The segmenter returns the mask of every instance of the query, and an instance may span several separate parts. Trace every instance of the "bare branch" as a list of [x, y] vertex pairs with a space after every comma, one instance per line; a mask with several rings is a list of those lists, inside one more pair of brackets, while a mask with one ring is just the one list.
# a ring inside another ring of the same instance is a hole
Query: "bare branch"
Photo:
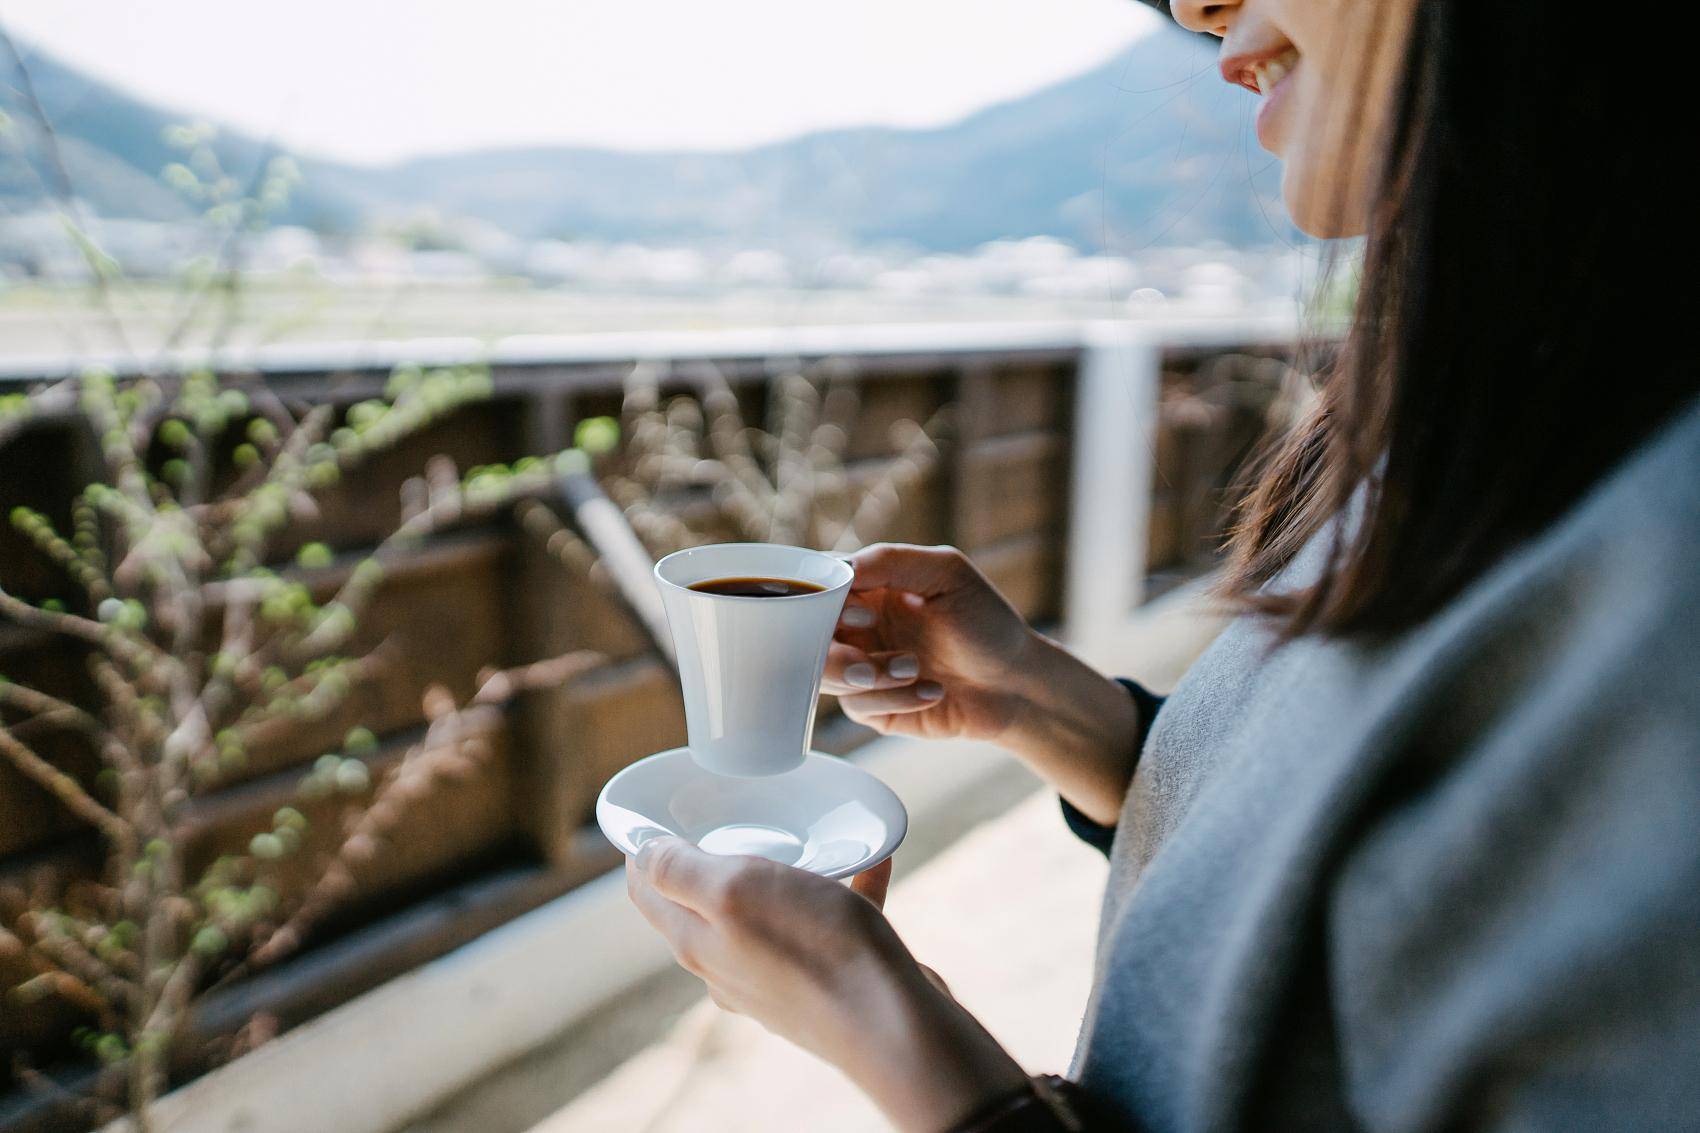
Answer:
[[276, 689], [265, 703], [252, 705], [231, 727], [242, 744], [251, 745], [261, 743], [296, 723], [296, 716], [278, 711], [275, 706], [281, 702], [295, 701], [304, 705], [306, 714], [312, 718], [321, 718], [333, 711], [356, 689], [393, 660], [394, 652], [393, 643], [387, 640], [361, 657], [329, 667], [300, 675]]
[[0, 589], [0, 613], [19, 623], [90, 642], [133, 664], [144, 667], [157, 665], [173, 668], [180, 667], [170, 655], [150, 644], [144, 645], [87, 618], [59, 611], [43, 610]]
[[[235, 324], [238, 309], [237, 304], [241, 281], [241, 251], [246, 232], [247, 208], [243, 207], [227, 234], [219, 252], [216, 290], [225, 300], [217, 327], [209, 338], [209, 351], [215, 353], [222, 348]], [[162, 363], [182, 342], [215, 288], [210, 283], [198, 290], [168, 335], [159, 352]], [[270, 163], [276, 152], [272, 141], [268, 139], [261, 146], [258, 160], [241, 199], [244, 206], [256, 198], [269, 173]]]
[[175, 962], [158, 996], [153, 1010], [136, 1032], [144, 1035], [154, 1031], [170, 1029], [169, 1024], [173, 1019], [179, 1019], [203, 972], [200, 959], [193, 951], [182, 954]]
[[229, 518], [245, 496], [261, 483], [273, 477], [281, 464], [300, 465], [307, 448], [321, 439], [334, 411], [327, 405], [314, 406], [298, 418], [264, 381], [244, 382], [240, 387], [263, 418], [277, 428], [281, 437], [269, 459], [259, 461], [224, 491], [221, 499], [197, 506], [193, 511], [202, 523], [216, 524]]
[[[89, 660], [89, 668], [93, 678], [110, 705], [110, 717], [121, 730], [127, 724], [130, 734], [113, 736], [115, 743], [104, 749], [111, 763], [120, 770], [132, 772], [140, 769], [141, 761], [135, 753], [163, 742], [165, 734], [140, 707], [135, 686], [123, 676], [108, 658], [97, 654]], [[144, 725], [151, 725], [145, 732]]]
[[451, 761], [463, 760], [465, 747], [491, 726], [490, 710], [524, 690], [560, 686], [606, 660], [602, 655], [588, 651], [577, 651], [528, 665], [484, 674], [478, 691], [466, 707], [454, 708], [446, 691], [438, 688], [427, 693], [427, 713], [433, 717], [424, 737], [404, 753], [399, 763], [384, 777], [318, 880], [312, 885], [296, 910], [240, 963], [217, 980], [220, 985], [282, 959], [301, 945], [310, 927], [353, 891], [355, 872], [390, 828], [399, 822], [409, 804], [424, 796], [429, 781], [450, 771]]
[[22, 773], [49, 791], [77, 816], [97, 827], [116, 844], [125, 845], [134, 840], [134, 830], [130, 825], [87, 793], [73, 778], [52, 765], [15, 737], [9, 729], [0, 725], [0, 752]]
[[14, 726], [14, 735], [21, 733], [25, 725], [32, 724], [67, 727], [80, 731], [103, 747], [115, 739], [94, 716], [73, 704], [12, 681], [0, 680], [0, 703], [9, 703], [32, 714], [31, 719]]
[[[540, 470], [526, 476], [515, 476], [502, 490], [486, 497], [474, 496], [461, 489], [458, 483], [446, 483], [431, 493], [425, 505], [409, 516], [368, 555], [366, 560], [385, 567], [397, 555], [432, 534], [465, 520], [491, 515], [503, 508], [548, 489], [556, 482], [553, 471]], [[352, 634], [355, 617], [338, 620], [327, 618], [288, 652], [295, 658], [316, 656], [336, 648]], [[370, 596], [369, 585], [356, 570], [323, 609], [342, 608], [355, 615]]]
[[47, 914], [33, 910], [20, 921], [20, 926], [30, 932], [34, 949], [56, 966], [102, 994], [108, 1002], [108, 1010], [116, 1009], [128, 1001], [135, 989], [130, 980], [138, 974], [133, 956], [129, 957], [128, 971], [95, 955], [71, 934], [57, 930], [45, 922]]
[[471, 703], [485, 705], [503, 703], [521, 692], [559, 687], [606, 661], [606, 657], [593, 651], [580, 650], [526, 665], [484, 674]]
[[[41, 144], [50, 174], [49, 189], [68, 219], [82, 229], [85, 224], [56, 130], [40, 99], [28, 66], [16, 44], [4, 26], [0, 23], [0, 43], [9, 57], [18, 80], [17, 88], [41, 137]], [[91, 273], [91, 285], [119, 349], [127, 355], [133, 354], [122, 320], [117, 313], [104, 272], [95, 269]]]
[[77, 397], [77, 383], [75, 378], [64, 378], [29, 393], [31, 412], [0, 420], [0, 447], [4, 445], [36, 421], [46, 417], [52, 417], [75, 408]]

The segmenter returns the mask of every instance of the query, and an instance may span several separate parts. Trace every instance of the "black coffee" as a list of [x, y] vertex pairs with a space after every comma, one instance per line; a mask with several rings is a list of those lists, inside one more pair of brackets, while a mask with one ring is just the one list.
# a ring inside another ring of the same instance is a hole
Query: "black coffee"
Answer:
[[822, 592], [824, 587], [804, 581], [781, 578], [763, 577], [730, 577], [705, 581], [689, 585], [690, 590], [716, 595], [746, 597], [789, 597]]

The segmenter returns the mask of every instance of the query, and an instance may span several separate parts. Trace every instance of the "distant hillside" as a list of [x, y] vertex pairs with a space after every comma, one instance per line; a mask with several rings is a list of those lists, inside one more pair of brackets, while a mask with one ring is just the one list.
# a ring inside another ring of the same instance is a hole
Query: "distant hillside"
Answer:
[[[164, 141], [165, 128], [190, 121], [195, 117], [148, 104], [27, 47], [24, 52], [33, 86], [53, 126], [71, 183], [88, 205], [101, 215], [160, 220], [182, 216], [186, 210], [178, 195], [160, 182], [160, 170], [182, 156]], [[40, 204], [51, 176], [33, 115], [25, 104], [8, 61], [0, 62], [0, 108], [10, 119], [15, 138], [0, 151], [0, 204], [19, 211]], [[283, 221], [328, 229], [350, 226], [360, 219], [360, 208], [354, 202], [321, 186], [303, 184]], [[261, 161], [278, 151], [252, 138], [226, 130], [216, 146], [224, 169], [240, 179], [250, 178]]]
[[[1244, 95], [1211, 81], [1207, 46], [1177, 32], [1151, 34], [1102, 67], [945, 127], [925, 130], [866, 128], [822, 132], [746, 151], [721, 153], [637, 153], [569, 147], [498, 151], [419, 159], [376, 170], [304, 160], [305, 184], [288, 220], [339, 229], [379, 214], [424, 206], [489, 221], [517, 235], [665, 241], [724, 238], [759, 244], [899, 241], [951, 251], [1005, 236], [1053, 235], [1089, 249], [1136, 251], [1142, 247], [1221, 241], [1237, 245], [1268, 244], [1287, 231], [1278, 214], [1278, 182], [1250, 136]], [[154, 176], [173, 156], [161, 140], [162, 127], [181, 119], [36, 54], [33, 69], [42, 97], [67, 143], [73, 174], [94, 206], [110, 215], [164, 216], [175, 207]], [[221, 144], [233, 168], [252, 168], [263, 149], [256, 140], [227, 134]], [[16, 207], [34, 190], [24, 169], [0, 170], [0, 198]], [[0, 87], [0, 104], [15, 121], [24, 119], [13, 92]]]

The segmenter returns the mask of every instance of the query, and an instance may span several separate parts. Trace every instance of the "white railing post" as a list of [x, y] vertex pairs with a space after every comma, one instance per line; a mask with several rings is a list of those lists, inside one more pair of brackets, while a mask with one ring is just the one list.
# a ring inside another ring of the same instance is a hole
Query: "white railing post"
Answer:
[[1119, 632], [1142, 599], [1155, 448], [1160, 349], [1158, 342], [1129, 321], [1090, 323], [1083, 332], [1083, 351], [1078, 375], [1064, 591], [1063, 633], [1070, 644], [1091, 655]]

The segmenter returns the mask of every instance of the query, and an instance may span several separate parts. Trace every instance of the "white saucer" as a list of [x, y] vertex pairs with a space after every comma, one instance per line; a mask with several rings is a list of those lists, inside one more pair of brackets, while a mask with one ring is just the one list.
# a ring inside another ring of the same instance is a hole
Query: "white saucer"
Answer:
[[907, 814], [900, 800], [881, 780], [847, 761], [812, 751], [801, 766], [781, 775], [757, 778], [734, 778], [709, 773], [696, 764], [685, 747], [648, 756], [617, 773], [602, 789], [595, 808], [603, 833], [626, 854], [633, 854], [645, 842], [660, 835], [679, 835], [711, 853], [757, 855], [833, 879], [851, 876], [881, 862], [897, 848], [906, 834]]

